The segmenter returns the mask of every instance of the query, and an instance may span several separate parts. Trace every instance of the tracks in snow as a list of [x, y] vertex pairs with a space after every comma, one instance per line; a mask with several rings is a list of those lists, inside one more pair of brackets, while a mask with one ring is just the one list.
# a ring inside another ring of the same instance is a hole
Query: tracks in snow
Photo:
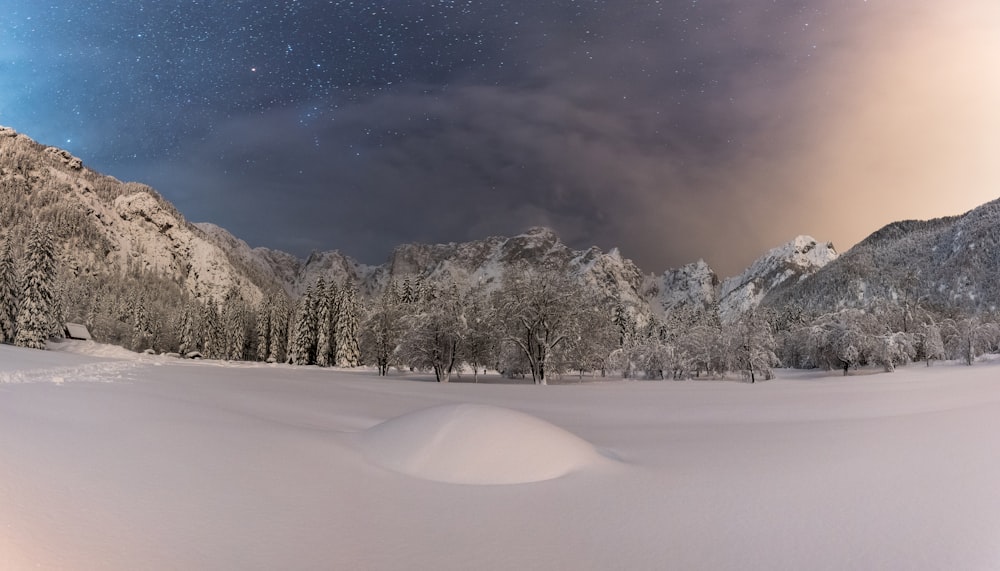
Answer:
[[133, 372], [147, 364], [135, 361], [108, 361], [69, 366], [31, 369], [12, 371], [0, 371], [0, 384], [9, 383], [52, 383], [59, 384], [73, 382], [116, 382], [137, 380]]

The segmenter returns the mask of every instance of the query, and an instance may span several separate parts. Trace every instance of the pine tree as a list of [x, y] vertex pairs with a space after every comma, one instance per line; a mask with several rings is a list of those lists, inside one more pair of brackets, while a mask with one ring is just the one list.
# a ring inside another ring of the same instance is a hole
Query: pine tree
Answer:
[[401, 295], [401, 302], [405, 304], [409, 304], [414, 302], [415, 293], [410, 279], [407, 275], [403, 281]]
[[248, 341], [248, 330], [250, 326], [249, 312], [244, 301], [237, 290], [231, 289], [227, 294], [223, 304], [222, 315], [223, 339], [224, 343], [223, 358], [227, 360], [237, 361], [244, 360], [246, 356]]
[[205, 305], [203, 311], [202, 325], [203, 329], [203, 345], [206, 358], [217, 359], [221, 357], [223, 352], [223, 346], [222, 331], [219, 314], [214, 300], [210, 299]]
[[361, 363], [358, 333], [359, 327], [359, 310], [353, 288], [345, 284], [341, 291], [340, 309], [336, 326], [336, 365], [342, 367], [358, 367]]
[[335, 282], [331, 281], [328, 285], [326, 294], [329, 305], [329, 316], [330, 320], [328, 325], [329, 329], [330, 351], [329, 355], [330, 365], [332, 366], [336, 364], [337, 346], [337, 325], [340, 318], [341, 304], [342, 298], [341, 293], [341, 289]]
[[181, 355], [185, 357], [188, 353], [199, 350], [201, 336], [196, 305], [193, 303], [187, 303], [182, 314], [180, 330], [180, 345], [179, 350]]
[[276, 295], [272, 305], [270, 322], [272, 331], [268, 351], [267, 361], [272, 362], [284, 362], [287, 352], [289, 331], [290, 311], [287, 300], [283, 295]]
[[294, 331], [289, 349], [289, 358], [292, 363], [298, 365], [308, 365], [315, 363], [317, 333], [316, 328], [317, 321], [315, 312], [316, 306], [314, 286], [310, 286], [300, 300], [296, 314]]
[[53, 330], [52, 306], [54, 285], [56, 273], [53, 246], [48, 228], [44, 225], [35, 225], [29, 237], [24, 264], [16, 328], [15, 344], [19, 346], [44, 349], [46, 340]]
[[131, 346], [134, 351], [139, 351], [150, 348], [150, 343], [152, 335], [152, 328], [145, 300], [138, 296], [133, 296], [130, 301], [132, 320], [132, 337]]
[[332, 365], [335, 357], [334, 346], [334, 332], [332, 328], [334, 307], [332, 305], [331, 297], [328, 293], [325, 281], [321, 276], [316, 283], [315, 289], [317, 296], [316, 304], [317, 324], [317, 338], [316, 363], [322, 367], [328, 367]]
[[0, 343], [7, 342], [13, 342], [15, 338], [15, 328], [17, 317], [17, 276], [10, 237], [8, 236], [0, 247]]
[[256, 359], [262, 362], [268, 360], [271, 344], [271, 339], [273, 334], [272, 321], [274, 298], [274, 294], [268, 294], [262, 301], [261, 305], [258, 310], [257, 331], [257, 346]]

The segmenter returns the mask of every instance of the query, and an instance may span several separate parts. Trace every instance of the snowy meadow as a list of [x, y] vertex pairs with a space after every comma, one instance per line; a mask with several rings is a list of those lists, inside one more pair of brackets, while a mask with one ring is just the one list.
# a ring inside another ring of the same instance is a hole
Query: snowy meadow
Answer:
[[453, 382], [314, 367], [184, 360], [136, 354], [101, 345], [68, 341], [46, 352], [0, 345], [0, 569], [823, 569], [998, 569], [1000, 560], [1000, 363], [910, 365], [891, 374], [776, 370], [777, 379], [755, 384], [731, 381], [615, 381], [547, 386]]

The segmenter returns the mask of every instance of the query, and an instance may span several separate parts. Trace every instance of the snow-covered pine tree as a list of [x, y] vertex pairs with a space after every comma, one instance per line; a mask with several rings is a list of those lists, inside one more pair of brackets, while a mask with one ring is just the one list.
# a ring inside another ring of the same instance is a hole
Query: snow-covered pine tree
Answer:
[[418, 275], [412, 286], [413, 289], [411, 303], [420, 303], [428, 298], [427, 292], [428, 286], [424, 277]]
[[409, 304], [414, 302], [415, 294], [414, 290], [413, 285], [408, 275], [403, 281], [401, 291], [401, 297], [400, 301], [405, 304]]
[[290, 364], [294, 364], [295, 356], [297, 352], [297, 344], [296, 346], [299, 314], [299, 307], [301, 300], [290, 307], [288, 314], [288, 326], [286, 330], [286, 340], [285, 344], [286, 350], [284, 359], [281, 361]]
[[147, 309], [145, 300], [140, 295], [133, 295], [130, 300], [132, 320], [132, 337], [131, 346], [134, 351], [140, 351], [150, 348], [150, 343], [152, 336], [152, 326]]
[[317, 334], [316, 297], [314, 286], [310, 285], [305, 293], [299, 301], [295, 319], [295, 327], [289, 350], [289, 358], [294, 365], [309, 365], [315, 362]]
[[341, 287], [336, 284], [332, 279], [328, 284], [326, 294], [330, 309], [330, 321], [329, 325], [330, 339], [330, 366], [336, 365], [337, 345], [337, 325], [340, 318], [341, 304], [342, 299], [341, 294]]
[[257, 331], [257, 344], [256, 359], [262, 362], [268, 360], [271, 345], [272, 327], [272, 318], [274, 298], [273, 294], [268, 294], [262, 301], [258, 308]]
[[203, 339], [204, 355], [206, 358], [215, 359], [221, 358], [224, 350], [220, 317], [214, 300], [209, 299], [203, 309], [202, 325], [203, 329]]
[[222, 321], [224, 346], [223, 359], [235, 361], [245, 360], [248, 342], [248, 331], [250, 327], [250, 320], [249, 311], [239, 292], [234, 288], [228, 292], [222, 306]]
[[200, 312], [196, 302], [192, 301], [185, 304], [181, 320], [180, 333], [180, 341], [179, 350], [181, 355], [185, 356], [189, 353], [200, 349], [201, 342], [200, 325]]
[[316, 364], [322, 367], [328, 367], [332, 365], [335, 358], [333, 321], [333, 312], [332, 301], [328, 293], [325, 280], [321, 276], [315, 284], [316, 298], [317, 334]]
[[623, 302], [620, 299], [616, 304], [613, 318], [613, 322], [618, 331], [619, 341], [619, 347], [624, 347], [627, 340], [635, 337], [636, 329], [635, 319], [629, 314]]
[[270, 348], [269, 346], [267, 361], [272, 362], [283, 362], [286, 357], [289, 332], [290, 310], [287, 298], [284, 295], [276, 294], [273, 301], [270, 321], [272, 330]]
[[35, 225], [29, 237], [24, 258], [15, 339], [15, 345], [26, 347], [44, 349], [46, 340], [53, 331], [52, 301], [56, 275], [54, 252], [49, 229], [45, 224]]
[[359, 309], [356, 299], [354, 289], [351, 285], [345, 283], [341, 290], [340, 310], [338, 316], [336, 327], [336, 365], [342, 367], [358, 367], [361, 363], [359, 340]]
[[17, 275], [10, 237], [9, 235], [0, 246], [0, 343], [9, 343], [14, 341], [17, 315]]

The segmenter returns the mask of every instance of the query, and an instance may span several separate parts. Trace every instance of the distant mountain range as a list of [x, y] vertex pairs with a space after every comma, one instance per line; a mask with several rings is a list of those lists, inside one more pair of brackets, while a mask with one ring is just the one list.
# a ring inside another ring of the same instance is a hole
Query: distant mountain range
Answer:
[[216, 225], [188, 223], [168, 201], [146, 185], [125, 183], [92, 171], [78, 158], [61, 149], [42, 145], [8, 128], [0, 128], [0, 234], [23, 238], [29, 225], [42, 220], [54, 224], [61, 263], [71, 276], [112, 276], [138, 272], [153, 273], [172, 281], [196, 299], [219, 299], [234, 291], [254, 303], [270, 292], [282, 290], [295, 297], [317, 279], [355, 282], [363, 293], [376, 293], [392, 280], [418, 276], [427, 279], [452, 278], [490, 285], [513, 263], [568, 265], [587, 284], [638, 314], [659, 314], [685, 304], [717, 309], [726, 317], [759, 304], [778, 306], [794, 302], [807, 309], [824, 310], [907, 297], [938, 306], [995, 311], [1000, 294], [1000, 201], [991, 202], [961, 216], [921, 222], [911, 221], [889, 224], [840, 256], [831, 244], [802, 235], [764, 254], [741, 274], [722, 281], [703, 260], [657, 275], [646, 274], [616, 249], [606, 253], [596, 247], [581, 251], [570, 249], [548, 228], [534, 228], [520, 235], [449, 244], [409, 244], [398, 246], [381, 266], [364, 265], [338, 251], [316, 252], [304, 260], [277, 250], [253, 248]]

